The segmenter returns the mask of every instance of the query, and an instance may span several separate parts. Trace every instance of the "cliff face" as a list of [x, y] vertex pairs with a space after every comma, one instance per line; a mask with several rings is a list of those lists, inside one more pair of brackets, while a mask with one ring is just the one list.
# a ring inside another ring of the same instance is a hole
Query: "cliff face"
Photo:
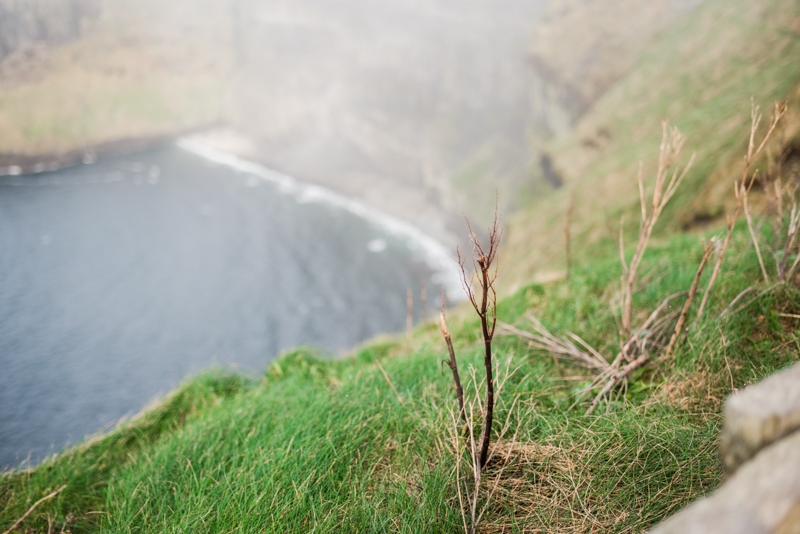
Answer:
[[0, 55], [0, 153], [30, 155], [74, 149], [115, 139], [157, 135], [224, 121], [248, 141], [239, 145], [239, 155], [257, 160], [302, 179], [335, 188], [423, 226], [442, 238], [446, 233], [441, 213], [466, 213], [481, 223], [492, 217], [497, 190], [501, 211], [507, 212], [561, 182], [553, 164], [543, 170], [541, 148], [551, 136], [566, 132], [601, 92], [629, 66], [642, 46], [677, 15], [691, 8], [698, 0], [611, 0], [560, 2], [541, 0], [465, 0], [456, 7], [448, 0], [336, 0], [270, 0], [105, 0], [67, 0], [0, 0], [4, 60]]
[[550, 3], [532, 29], [528, 62], [540, 82], [539, 88], [545, 96], [542, 104], [564, 108], [570, 112], [569, 120], [554, 117], [548, 120], [547, 114], [542, 116], [552, 133], [564, 133], [575, 119], [590, 108], [598, 98], [629, 70], [643, 49], [678, 18], [697, 7], [704, 0], [604, 0], [593, 2], [582, 0], [562, 0]]
[[448, 1], [388, 0], [379, 4], [363, 0], [344, 0], [333, 5], [315, 0], [270, 3], [240, 2], [238, 83], [235, 88], [235, 125], [254, 139], [267, 163], [300, 177], [368, 197], [369, 201], [392, 210], [400, 203], [408, 213], [441, 210], [487, 217], [494, 210], [495, 190], [500, 188], [501, 209], [512, 204], [510, 193], [523, 185], [532, 162], [528, 134], [535, 125], [530, 121], [529, 72], [525, 60], [531, 26], [544, 3], [507, 0], [462, 2], [456, 9]]
[[20, 48], [38, 42], [59, 43], [80, 38], [83, 19], [97, 16], [100, 11], [100, 0], [0, 0], [0, 61], [11, 53]]
[[541, 148], [555, 135], [565, 134], [600, 95], [628, 70], [644, 46], [681, 15], [693, 9], [701, 0], [639, 0], [563, 1], [473, 0], [454, 6], [448, 1], [386, 0], [379, 5], [366, 0], [341, 0], [334, 5], [316, 0], [262, 3], [239, 0], [232, 11], [237, 53], [237, 82], [233, 90], [232, 123], [252, 138], [263, 161], [286, 172], [360, 196], [385, 209], [422, 222], [433, 212], [466, 213], [484, 224], [491, 218], [498, 190], [500, 210], [506, 213], [561, 182]]

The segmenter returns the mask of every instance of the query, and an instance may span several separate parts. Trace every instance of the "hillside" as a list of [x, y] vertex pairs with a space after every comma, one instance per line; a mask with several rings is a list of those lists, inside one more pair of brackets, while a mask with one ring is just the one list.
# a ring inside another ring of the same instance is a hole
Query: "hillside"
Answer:
[[[301, 349], [274, 361], [260, 381], [214, 370], [192, 379], [139, 417], [39, 465], [36, 469], [7, 474], [0, 481], [0, 526], [6, 528], [40, 498], [66, 485], [59, 495], [41, 505], [23, 523], [25, 530], [67, 527], [70, 532], [308, 532], [455, 532], [462, 524], [454, 478], [452, 378], [439, 367], [447, 350], [434, 324], [417, 328], [411, 348], [403, 339], [376, 340], [338, 362], [321, 359], [310, 349]], [[499, 394], [498, 423], [512, 429], [500, 443], [500, 458], [488, 472], [489, 487], [499, 484], [481, 532], [639, 532], [717, 486], [721, 480], [716, 451], [720, 401], [730, 392], [796, 360], [797, 321], [776, 315], [800, 313], [796, 289], [774, 291], [728, 321], [717, 319], [718, 312], [747, 284], [759, 277], [754, 254], [745, 254], [746, 232], [736, 233], [736, 253], [729, 258], [711, 312], [670, 360], [658, 362], [631, 381], [626, 395], [595, 416], [586, 419], [579, 410], [570, 410], [574, 396], [592, 375], [585, 369], [563, 362], [558, 367], [551, 356], [512, 336], [497, 336], [495, 347], [499, 377], [505, 380], [507, 364], [517, 369]], [[500, 319], [530, 331], [526, 313], [536, 313], [554, 333], [574, 331], [605, 354], [617, 344], [614, 314], [606, 300], [620, 273], [613, 253], [575, 271], [569, 283], [527, 286], [500, 303]], [[653, 249], [642, 270], [659, 272], [637, 296], [635, 313], [649, 312], [667, 294], [689, 286], [697, 260], [693, 237], [676, 237]], [[450, 324], [463, 377], [482, 365], [477, 323], [470, 314], [460, 313]]]
[[507, 233], [506, 264], [515, 285], [538, 276], [553, 277], [553, 271], [564, 270], [563, 228], [571, 192], [575, 191], [575, 211], [573, 231], [576, 252], [586, 259], [594, 244], [616, 242], [621, 214], [626, 214], [630, 233], [636, 232], [638, 201], [636, 178], [640, 160], [644, 165], [644, 179], [653, 176], [657, 160], [662, 120], [668, 120], [687, 136], [687, 151], [697, 153], [696, 161], [660, 224], [663, 232], [684, 231], [724, 224], [726, 207], [729, 211], [733, 202], [732, 188], [746, 148], [751, 95], [768, 115], [775, 101], [788, 99], [790, 112], [783, 124], [787, 153], [798, 154], [800, 119], [797, 113], [800, 88], [800, 6], [794, 1], [722, 2], [711, 0], [700, 5], [692, 14], [677, 21], [637, 59], [633, 69], [612, 86], [578, 122], [573, 131], [550, 142], [545, 148], [565, 186], [555, 193], [539, 188], [544, 201], [534, 202], [513, 216]]
[[[195, 129], [206, 131], [206, 141], [306, 181], [328, 186], [414, 223], [446, 243], [457, 243], [462, 211], [484, 223], [491, 217], [495, 199], [484, 191], [498, 189], [501, 209], [508, 211], [525, 204], [541, 179], [539, 149], [553, 134], [567, 132], [592, 101], [628, 68], [638, 52], [677, 16], [693, 8], [698, 2], [605, 0], [590, 11], [581, 3], [476, 0], [453, 7], [449, 2], [348, 0], [334, 5], [320, 0], [262, 3], [243, 0], [109, 1], [57, 0], [84, 15], [67, 36], [41, 37], [19, 21], [31, 19], [29, 11], [12, 16], [0, 9], [0, 24], [31, 34], [0, 62], [0, 171], [15, 164], [34, 171], [36, 158], [72, 151], [102, 152], [106, 143], [155, 138]], [[40, 9], [40, 2], [7, 4], [21, 11], [27, 4], [39, 26], [53, 26], [63, 19], [55, 9]], [[84, 4], [98, 9], [79, 11]]]
[[[711, 279], [725, 237], [725, 215], [732, 215], [734, 183], [748, 145], [750, 95], [762, 106], [764, 117], [756, 139], [765, 135], [773, 100], [787, 99], [789, 110], [754, 163], [763, 184], [777, 179], [780, 160], [786, 201], [793, 196], [800, 119], [800, 5], [795, 0], [745, 1], [706, 0], [695, 11], [678, 19], [644, 50], [577, 123], [575, 130], [552, 140], [545, 148], [565, 186], [537, 185], [535, 200], [528, 200], [507, 222], [497, 284], [504, 296], [497, 305], [501, 325], [493, 342], [498, 390], [492, 460], [488, 462], [478, 496], [487, 505], [478, 532], [643, 532], [721, 483], [717, 441], [721, 401], [733, 392], [799, 360], [800, 294], [792, 276], [787, 283], [775, 283], [782, 259], [792, 265], [800, 252], [795, 241], [779, 251], [788, 223], [789, 207], [778, 218], [753, 186], [753, 215], [770, 217], [751, 231], [760, 241], [765, 263], [763, 269], [741, 212], [703, 314], [698, 305]], [[463, 438], [471, 428], [459, 422], [452, 376], [442, 363], [448, 351], [436, 324], [419, 324], [409, 340], [404, 335], [373, 340], [340, 360], [327, 360], [312, 348], [299, 348], [274, 361], [259, 378], [212, 370], [188, 381], [137, 417], [41, 463], [0, 477], [0, 529], [11, 528], [38, 500], [59, 491], [35, 507], [16, 529], [73, 532], [468, 532], [469, 508], [463, 502], [472, 482]], [[696, 151], [695, 163], [660, 217], [632, 286], [632, 329], [629, 338], [623, 325], [620, 254], [617, 250], [620, 217], [626, 215], [622, 256], [629, 265], [636, 249], [639, 192], [635, 181], [641, 159], [646, 193], [652, 192], [663, 120], [668, 118], [688, 139], [678, 160], [681, 168]], [[471, 421], [477, 420], [482, 400], [483, 349], [479, 320], [467, 305], [447, 315]], [[573, 271], [564, 277], [564, 234], [562, 233], [571, 190], [576, 195], [572, 229]], [[604, 374], [623, 365], [632, 370], [606, 391]], [[707, 245], [714, 236], [719, 246], [706, 248], [707, 268], [697, 274]], [[687, 290], [698, 280], [696, 299], [685, 305]]]
[[[225, 45], [230, 40], [229, 29], [214, 22], [226, 14], [224, 7], [210, 1], [204, 2], [202, 10], [191, 10], [191, 3], [143, 1], [139, 2], [59, 0], [55, 2], [10, 3], [11, 10], [0, 9], [0, 22], [5, 23], [7, 35], [13, 29], [22, 35], [0, 62], [0, 155], [13, 164], [13, 155], [28, 156], [64, 153], [72, 150], [91, 149], [97, 145], [114, 141], [159, 136], [214, 123], [221, 118], [226, 75], [230, 75], [232, 58]], [[24, 32], [26, 19], [35, 27], [59, 26], [64, 11], [76, 14], [72, 34]], [[219, 46], [207, 46], [209, 39]]]

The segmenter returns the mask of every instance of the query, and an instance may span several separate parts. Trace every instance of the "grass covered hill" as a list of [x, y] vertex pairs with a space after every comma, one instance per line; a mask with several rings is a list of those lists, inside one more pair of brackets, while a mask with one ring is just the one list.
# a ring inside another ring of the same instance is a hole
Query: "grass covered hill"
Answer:
[[[480, 422], [484, 352], [480, 322], [468, 306], [452, 312], [448, 321], [465, 393], [467, 425], [460, 421], [451, 372], [442, 363], [449, 353], [436, 324], [420, 324], [411, 336], [373, 340], [339, 360], [325, 359], [313, 349], [300, 348], [279, 358], [257, 379], [214, 369], [191, 379], [137, 417], [29, 469], [10, 472], [0, 477], [0, 531], [37, 532], [457, 532], [476, 524], [479, 532], [641, 532], [718, 486], [722, 476], [716, 455], [721, 403], [727, 395], [799, 360], [800, 295], [791, 269], [798, 257], [797, 242], [789, 239], [797, 134], [800, 3], [784, 0], [751, 3], [708, 0], [690, 17], [677, 21], [596, 104], [573, 133], [552, 143], [550, 153], [568, 186], [510, 217], [497, 278], [505, 296], [497, 304], [499, 326], [493, 341], [496, 394], [491, 458], [481, 473], [477, 510], [486, 509], [479, 521], [472, 521], [468, 498], [476, 483], [464, 441]], [[660, 217], [631, 284], [630, 334], [626, 333], [623, 274], [616, 245], [620, 215], [626, 214], [623, 255], [626, 266], [636, 257], [639, 214], [636, 172], [642, 158], [645, 194], [651, 198], [663, 118], [670, 118], [688, 137], [678, 161], [681, 169], [695, 150], [696, 161]], [[733, 184], [747, 150], [750, 95], [764, 105], [765, 117], [756, 132], [757, 141], [765, 136], [773, 99], [789, 99], [788, 110], [765, 149], [752, 160], [759, 177], [750, 194], [751, 231], [741, 208], [726, 247], [725, 215], [735, 212]], [[545, 284], [533, 281], [546, 270], [564, 268], [563, 229], [570, 188], [575, 190], [572, 273]], [[772, 187], [781, 179], [783, 210], [775, 196], [758, 193], [763, 184]], [[604, 393], [609, 370], [628, 373]], [[698, 308], [724, 250], [703, 314]], [[686, 309], [687, 293], [697, 280], [698, 291]], [[675, 329], [685, 308], [687, 321]], [[708, 264], [697, 277], [705, 253]]]
[[575, 199], [573, 236], [577, 254], [604, 240], [616, 239], [620, 217], [626, 214], [626, 231], [637, 232], [638, 190], [636, 183], [639, 161], [643, 162], [645, 178], [654, 176], [663, 119], [678, 127], [688, 137], [683, 161], [696, 151], [696, 161], [658, 227], [664, 232], [691, 231], [723, 224], [734, 203], [732, 187], [741, 170], [741, 160], [747, 148], [751, 95], [768, 116], [775, 101], [789, 99], [789, 110], [780, 133], [787, 153], [796, 161], [800, 152], [800, 39], [800, 3], [794, 0], [765, 0], [760, 2], [707, 0], [687, 16], [676, 21], [639, 56], [632, 69], [600, 97], [569, 134], [553, 139], [546, 150], [566, 185], [554, 193], [538, 191], [547, 200], [529, 205], [515, 214], [506, 235], [505, 260], [507, 281], [520, 285], [546, 271], [564, 269], [562, 229], [572, 191]]
[[[18, 532], [65, 527], [72, 532], [452, 532], [463, 529], [455, 478], [456, 455], [452, 443], [455, 402], [451, 376], [439, 365], [447, 350], [434, 324], [417, 328], [410, 347], [401, 339], [376, 340], [340, 361], [321, 360], [312, 350], [299, 349], [276, 360], [258, 381], [213, 370], [188, 381], [159, 404], [109, 433], [47, 460], [33, 470], [8, 473], [0, 481], [0, 526], [7, 528], [38, 499], [65, 485], [64, 490], [35, 509], [20, 526]], [[498, 483], [481, 528], [486, 532], [639, 532], [719, 485], [721, 477], [716, 452], [720, 402], [727, 394], [797, 360], [798, 292], [790, 287], [775, 288], [724, 321], [717, 316], [745, 285], [756, 282], [760, 272], [753, 250], [747, 251], [746, 233], [739, 228], [708, 315], [668, 359], [657, 361], [632, 377], [626, 394], [589, 418], [569, 406], [591, 377], [586, 369], [559, 362], [515, 336], [497, 336], [494, 348], [500, 380], [506, 380], [499, 397], [496, 420], [514, 430], [499, 441], [497, 459], [487, 467], [487, 489]], [[616, 258], [611, 254], [590, 266], [577, 267], [569, 282], [524, 287], [498, 305], [500, 320], [530, 331], [529, 313], [536, 314], [552, 332], [574, 331], [604, 354], [618, 346], [615, 316], [607, 300], [620, 275]], [[698, 258], [694, 237], [678, 236], [653, 247], [643, 265], [651, 280], [637, 295], [635, 311], [650, 311], [668, 294], [690, 285]], [[478, 321], [467, 313], [450, 321], [462, 377], [482, 365]], [[468, 385], [467, 399], [476, 396]]]

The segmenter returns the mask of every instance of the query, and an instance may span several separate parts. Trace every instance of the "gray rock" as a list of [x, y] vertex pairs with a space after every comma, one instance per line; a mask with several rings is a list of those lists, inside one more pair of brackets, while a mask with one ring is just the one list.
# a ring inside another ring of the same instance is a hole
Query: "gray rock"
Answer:
[[768, 378], [759, 383], [729, 397], [725, 403], [724, 410], [725, 421], [720, 444], [720, 454], [726, 474], [731, 475], [746, 461], [767, 445], [800, 428], [800, 363]]
[[764, 533], [787, 534], [800, 534], [800, 432], [796, 432], [764, 449], [732, 475], [720, 489], [710, 496], [694, 503], [653, 530], [650, 534], [759, 534]]

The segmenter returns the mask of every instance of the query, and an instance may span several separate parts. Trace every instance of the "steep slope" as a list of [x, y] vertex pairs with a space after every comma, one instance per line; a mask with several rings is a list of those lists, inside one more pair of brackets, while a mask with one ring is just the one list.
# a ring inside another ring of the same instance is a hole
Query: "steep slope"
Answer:
[[[473, 0], [456, 6], [446, 1], [392, 0], [378, 4], [364, 0], [269, 2], [247, 0], [157, 1], [108, 0], [77, 25], [78, 39], [45, 39], [33, 32], [0, 61], [0, 168], [13, 166], [17, 157], [85, 149], [110, 141], [151, 137], [221, 123], [228, 126], [212, 138], [224, 148], [305, 180], [331, 187], [413, 222], [450, 243], [463, 211], [483, 223], [492, 216], [496, 188], [502, 211], [520, 208], [539, 183], [540, 147], [554, 133], [569, 131], [577, 117], [628, 68], [638, 52], [679, 15], [695, 7], [699, 0], [605, 0], [596, 3], [505, 0]], [[18, 31], [28, 26], [0, 9], [0, 25]], [[90, 5], [89, 0], [58, 0], [55, 4]]]
[[[668, 120], [686, 134], [686, 160], [693, 150], [697, 153], [696, 163], [662, 219], [661, 229], [680, 230], [724, 220], [725, 204], [733, 201], [732, 188], [746, 144], [751, 95], [768, 116], [774, 101], [788, 99], [797, 103], [800, 67], [800, 4], [794, 0], [773, 0], [761, 2], [709, 0], [691, 14], [677, 21], [640, 55], [631, 70], [606, 92], [577, 124], [575, 130], [552, 141], [545, 149], [566, 186], [554, 194], [540, 188], [540, 200], [513, 216], [507, 235], [506, 260], [516, 284], [548, 271], [564, 269], [563, 227], [571, 190], [575, 192], [574, 236], [576, 253], [585, 257], [592, 244], [616, 239], [621, 214], [628, 214], [626, 228], [635, 231], [638, 219], [638, 193], [636, 178], [639, 161], [643, 161], [645, 184], [655, 170], [663, 120]], [[790, 114], [785, 121], [787, 144], [797, 143], [798, 117]]]
[[[179, 1], [166, 3], [147, 0], [132, 2], [117, 0], [99, 3], [61, 0], [57, 2], [16, 3], [12, 11], [0, 13], [7, 34], [22, 34], [0, 63], [0, 155], [13, 164], [14, 155], [29, 156], [83, 149], [111, 141], [169, 134], [215, 122], [221, 118], [226, 76], [231, 73], [230, 27], [218, 22], [227, 18], [226, 6], [211, 0], [200, 2]], [[44, 28], [61, 21], [63, 9], [57, 9], [62, 4], [96, 6], [76, 23], [80, 29], [67, 36], [51, 32], [24, 32], [29, 18], [34, 26]]]
[[[320, 531], [454, 532], [466, 524], [456, 463], [461, 455], [453, 440], [463, 430], [457, 420], [452, 380], [439, 366], [447, 351], [435, 324], [424, 324], [412, 336], [372, 341], [341, 360], [324, 361], [311, 348], [294, 351], [273, 362], [258, 382], [213, 372], [194, 379], [142, 416], [33, 468], [0, 476], [0, 529], [12, 526], [38, 499], [65, 488], [30, 513], [19, 528], [79, 532], [297, 532]], [[761, 4], [708, 0], [697, 13], [667, 31], [581, 120], [575, 133], [552, 142], [549, 154], [568, 187], [552, 192], [509, 220], [507, 248], [500, 264], [500, 280], [508, 287], [522, 280], [518, 291], [498, 303], [500, 320], [530, 331], [533, 314], [557, 337], [572, 332], [609, 359], [620, 350], [618, 303], [620, 268], [614, 238], [619, 215], [637, 216], [635, 177], [639, 158], [650, 176], [664, 115], [670, 115], [689, 137], [687, 148], [698, 151], [697, 165], [681, 189], [643, 260], [632, 313], [638, 325], [668, 296], [689, 288], [700, 260], [699, 238], [710, 238], [718, 220], [707, 209], [724, 209], [747, 136], [749, 96], [753, 92], [761, 103], [788, 96], [793, 114], [798, 110], [798, 2], [779, 0]], [[571, 407], [582, 390], [591, 390], [592, 371], [510, 335], [496, 335], [494, 346], [499, 381], [504, 383], [496, 413], [497, 428], [507, 423], [512, 432], [494, 438], [499, 454], [487, 469], [483, 495], [496, 488], [482, 525], [485, 532], [642, 532], [717, 486], [721, 480], [717, 451], [720, 403], [726, 395], [798, 360], [800, 300], [796, 286], [765, 284], [746, 228], [738, 225], [706, 313], [692, 325], [670, 355], [654, 340], [650, 360], [590, 417]], [[570, 188], [576, 188], [576, 262], [570, 280], [544, 284], [529, 283], [537, 271], [562, 262], [561, 228]], [[470, 309], [451, 313], [450, 326], [463, 378], [483, 365], [480, 325]], [[787, 116], [786, 146], [797, 140], [797, 115]], [[480, 405], [482, 389], [468, 386], [466, 396]], [[664, 310], [662, 319], [675, 319], [679, 307]], [[675, 324], [659, 321], [662, 334], [671, 332]], [[733, 300], [754, 288], [754, 292], [731, 309]]]

